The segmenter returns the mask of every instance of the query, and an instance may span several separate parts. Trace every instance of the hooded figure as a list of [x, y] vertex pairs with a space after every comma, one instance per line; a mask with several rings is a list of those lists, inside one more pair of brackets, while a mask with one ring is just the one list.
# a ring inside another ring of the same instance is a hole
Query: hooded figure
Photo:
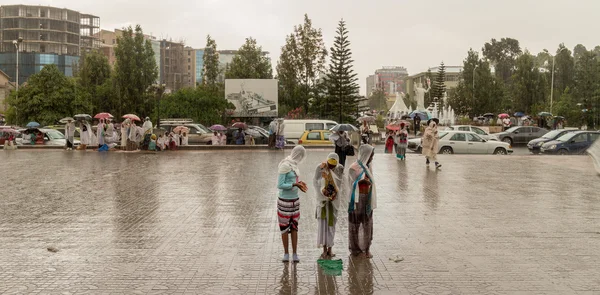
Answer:
[[437, 126], [436, 122], [432, 120], [429, 122], [428, 126], [425, 130], [422, 140], [422, 153], [426, 158], [426, 165], [429, 165], [431, 160], [435, 161], [436, 168], [440, 168], [442, 166], [437, 160], [437, 154], [439, 150], [439, 140]]
[[364, 252], [367, 257], [371, 257], [370, 249], [373, 233], [373, 211], [377, 206], [377, 198], [372, 169], [372, 161], [374, 154], [374, 147], [367, 145], [360, 145], [358, 153], [357, 161], [351, 165], [347, 174], [344, 193], [347, 197], [348, 205], [349, 250], [354, 256]]
[[149, 134], [151, 135], [153, 132], [153, 127], [152, 122], [151, 122], [149, 117], [146, 117], [144, 122], [142, 126], [143, 132], [144, 135]]
[[100, 146], [104, 145], [104, 138], [105, 132], [104, 127], [105, 129], [104, 119], [100, 119], [100, 120], [97, 126], [97, 131], [98, 145]]
[[141, 128], [141, 132], [142, 133], [137, 136], [141, 135], [142, 137], [141, 142], [142, 140], [141, 149], [144, 150], [148, 150], [151, 141], [151, 137], [153, 130], [152, 124], [149, 117], [146, 117], [144, 122]]
[[81, 131], [82, 129], [81, 136], [81, 143], [83, 146], [84, 151], [88, 146], [93, 146], [97, 145], [97, 141], [91, 126], [89, 122], [85, 121], [82, 122]]
[[116, 141], [115, 138], [114, 126], [112, 122], [111, 121], [107, 121], [108, 123], [106, 124], [105, 141], [106, 144], [110, 144], [115, 142]]
[[297, 145], [292, 151], [290, 155], [280, 162], [278, 169], [278, 182], [277, 187], [279, 190], [279, 196], [277, 206], [278, 221], [284, 247], [284, 256], [282, 261], [289, 262], [288, 239], [288, 234], [292, 235], [293, 261], [298, 263], [297, 247], [298, 223], [300, 215], [300, 205], [298, 191], [306, 192], [307, 188], [306, 183], [299, 180], [300, 172], [298, 164], [302, 162], [306, 156], [306, 152], [303, 146]]
[[127, 142], [128, 134], [130, 126], [130, 119], [126, 119], [125, 121], [121, 123], [121, 148], [125, 150], [126, 148], [127, 150]]
[[127, 137], [127, 149], [128, 151], [132, 151], [137, 150], [137, 135], [138, 131], [137, 127], [133, 121], [131, 121], [128, 126]]
[[316, 213], [316, 218], [318, 221], [317, 247], [323, 247], [323, 252], [322, 257], [333, 257], [331, 249], [334, 245], [335, 228], [342, 197], [343, 177], [344, 167], [339, 162], [339, 156], [334, 153], [330, 153], [325, 162], [319, 164], [316, 168], [313, 183], [315, 189], [317, 202]]
[[68, 120], [68, 121], [65, 126], [65, 134], [67, 138], [67, 150], [72, 150], [74, 145], [74, 138], [75, 128], [76, 130], [75, 124], [72, 120]]
[[338, 162], [343, 166], [345, 166], [346, 158], [347, 157], [346, 152], [346, 147], [350, 144], [350, 140], [346, 131], [339, 131], [335, 132], [330, 135], [329, 140], [333, 142], [335, 145], [335, 152], [339, 157], [340, 161]]

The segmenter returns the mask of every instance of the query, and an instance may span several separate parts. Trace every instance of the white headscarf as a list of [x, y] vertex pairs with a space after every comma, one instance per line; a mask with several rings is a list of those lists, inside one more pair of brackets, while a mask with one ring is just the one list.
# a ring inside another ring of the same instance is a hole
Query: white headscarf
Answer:
[[[334, 183], [337, 189], [337, 198], [331, 202], [336, 211], [340, 209], [341, 200], [343, 197], [343, 176], [344, 168], [339, 162], [339, 156], [335, 153], [330, 153], [327, 158], [327, 160], [332, 159], [336, 160], [338, 163], [334, 169], [322, 168], [322, 164], [319, 164], [316, 169], [313, 181], [313, 185], [315, 189], [317, 198], [317, 208], [322, 208], [325, 204], [322, 202], [330, 200], [322, 194], [322, 190], [325, 186], [325, 182], [322, 173], [324, 172], [326, 173], [331, 172]], [[324, 165], [327, 165], [327, 161], [325, 161]]]
[[142, 134], [152, 134], [153, 130], [152, 131], [153, 127], [152, 122], [151, 122], [149, 117], [146, 117], [144, 122], [142, 126], [143, 132]]
[[290, 155], [280, 162], [278, 169], [278, 174], [286, 174], [290, 172], [290, 171], [294, 171], [297, 176], [301, 175], [300, 174], [299, 168], [296, 166], [303, 161], [306, 155], [306, 151], [302, 145], [295, 146]]
[[[370, 159], [374, 152], [374, 146], [364, 144], [359, 147], [357, 161], [351, 165], [347, 174], [346, 181], [344, 188], [345, 189], [344, 193], [347, 197], [347, 202], [351, 201], [351, 195], [354, 191], [358, 189], [354, 184], [356, 180], [362, 173], [364, 171], [363, 179], [366, 175], [370, 179], [372, 184], [371, 197], [371, 209], [375, 209], [377, 206], [377, 201], [375, 183], [373, 176], [373, 163], [368, 164], [369, 159]], [[354, 199], [355, 203], [358, 203], [360, 198], [357, 192]], [[366, 170], [362, 168], [359, 162], [366, 168]]]

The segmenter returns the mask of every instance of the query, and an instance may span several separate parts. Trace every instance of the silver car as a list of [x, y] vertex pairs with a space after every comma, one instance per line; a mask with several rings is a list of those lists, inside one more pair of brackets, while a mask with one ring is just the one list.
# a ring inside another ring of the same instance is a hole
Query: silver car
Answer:
[[[43, 135], [44, 142], [43, 145], [60, 146], [66, 146], [66, 138], [63, 133], [57, 130], [52, 129], [48, 129], [42, 128], [43, 129], [38, 129]], [[23, 132], [28, 129], [24, 129], [20, 130], [21, 134], [16, 138], [17, 145], [30, 145], [30, 142], [24, 143], [23, 144], [22, 137]], [[74, 140], [74, 145], [79, 145], [81, 141], [77, 140]]]
[[[438, 153], [445, 154], [491, 154], [506, 155], [511, 154], [513, 150], [510, 144], [504, 142], [493, 140], [487, 140], [481, 137], [477, 134], [473, 132], [463, 131], [441, 131], [438, 133], [439, 139], [439, 149]], [[419, 138], [409, 140], [408, 147], [412, 150], [418, 152], [422, 152], [421, 141], [422, 140]]]
[[453, 125], [455, 126], [450, 126], [445, 128], [445, 130], [450, 131], [464, 131], [473, 132], [475, 133], [484, 139], [489, 140], [494, 140], [498, 141], [499, 140], [497, 136], [493, 134], [490, 134], [482, 129], [478, 127], [470, 125]]

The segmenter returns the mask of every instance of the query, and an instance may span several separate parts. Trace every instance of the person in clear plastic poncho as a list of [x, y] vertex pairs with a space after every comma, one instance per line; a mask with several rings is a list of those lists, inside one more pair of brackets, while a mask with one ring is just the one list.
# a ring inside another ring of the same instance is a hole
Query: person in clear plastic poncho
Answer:
[[344, 195], [347, 196], [348, 206], [349, 249], [353, 256], [363, 253], [368, 257], [372, 257], [370, 250], [373, 234], [373, 212], [377, 205], [377, 197], [374, 178], [373, 177], [373, 166], [372, 162], [374, 154], [374, 147], [369, 145], [360, 145], [358, 153], [357, 161], [350, 166], [345, 179], [345, 184]]
[[317, 246], [323, 248], [322, 258], [329, 257], [333, 257], [332, 249], [334, 242], [337, 218], [340, 207], [342, 195], [344, 167], [339, 162], [339, 156], [334, 153], [330, 153], [325, 161], [317, 165], [313, 181], [317, 201], [316, 212], [316, 218], [318, 222]]

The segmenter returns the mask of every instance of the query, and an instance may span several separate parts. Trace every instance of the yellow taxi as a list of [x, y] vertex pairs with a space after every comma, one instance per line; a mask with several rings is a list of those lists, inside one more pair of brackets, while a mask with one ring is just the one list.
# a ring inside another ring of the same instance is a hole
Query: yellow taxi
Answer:
[[332, 132], [328, 130], [312, 130], [308, 131], [305, 131], [298, 142], [298, 144], [307, 145], [332, 145], [333, 143], [329, 140], [329, 136], [330, 136]]

